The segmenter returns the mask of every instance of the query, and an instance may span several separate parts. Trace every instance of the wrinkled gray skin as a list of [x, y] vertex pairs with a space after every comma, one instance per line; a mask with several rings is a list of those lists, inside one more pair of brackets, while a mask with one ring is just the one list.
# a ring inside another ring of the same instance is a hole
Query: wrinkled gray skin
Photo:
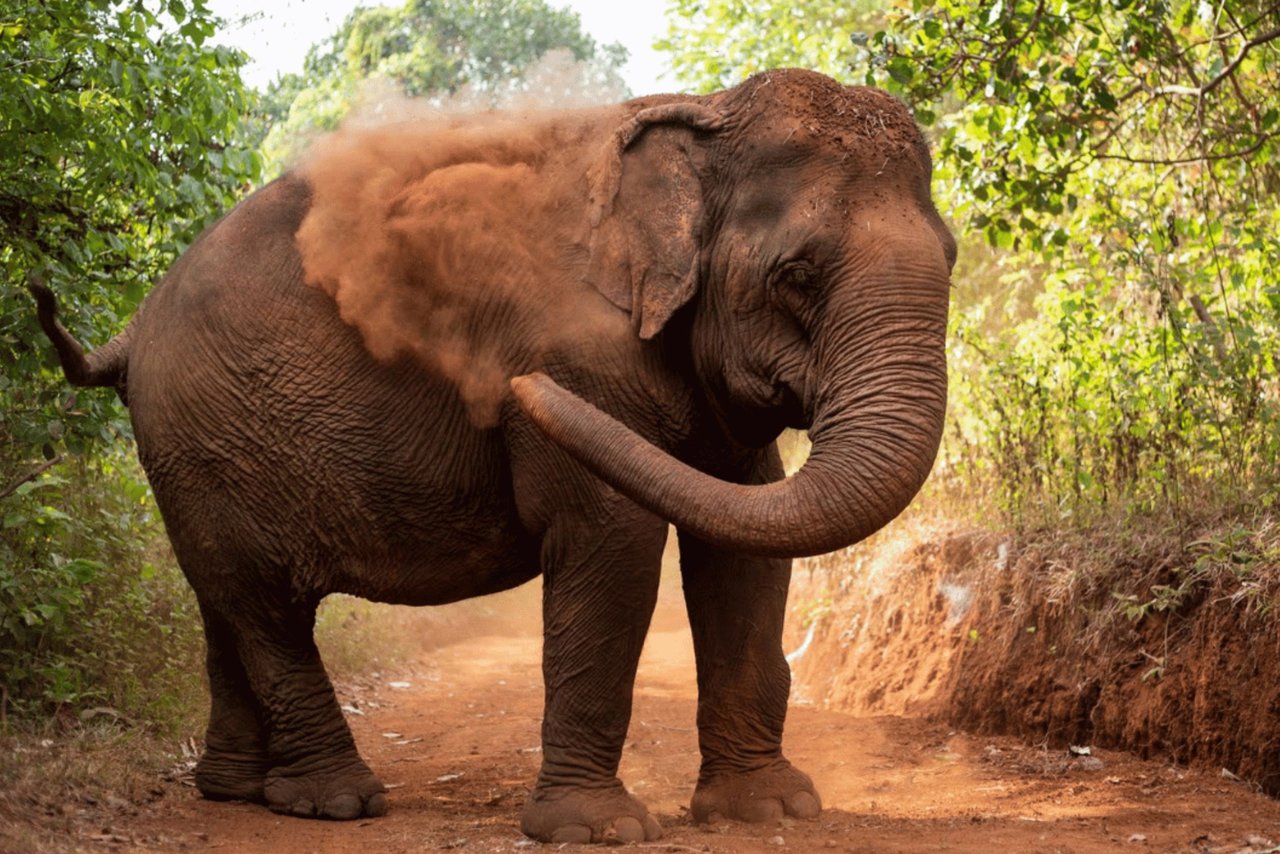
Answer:
[[[691, 805], [695, 819], [813, 817], [821, 807], [811, 783], [780, 751], [790, 674], [780, 644], [791, 556], [834, 549], [871, 534], [905, 507], [931, 468], [942, 427], [946, 384], [943, 343], [954, 243], [929, 200], [929, 154], [904, 107], [875, 90], [846, 89], [818, 74], [774, 71], [713, 96], [644, 98], [594, 114], [601, 128], [584, 160], [603, 163], [569, 215], [591, 223], [590, 253], [567, 253], [563, 269], [590, 281], [607, 311], [630, 313], [635, 334], [576, 344], [511, 370], [512, 388], [494, 428], [472, 426], [454, 388], [413, 361], [375, 362], [325, 293], [304, 283], [294, 237], [311, 199], [305, 182], [288, 176], [247, 199], [199, 240], [155, 289], [125, 332], [87, 357], [54, 320], [53, 296], [37, 288], [41, 317], [73, 383], [116, 386], [128, 400], [141, 456], [183, 569], [197, 594], [206, 628], [212, 711], [196, 784], [206, 797], [258, 801], [280, 812], [349, 820], [386, 811], [384, 788], [357, 753], [312, 640], [315, 606], [335, 590], [386, 602], [437, 604], [507, 589], [542, 573], [545, 585], [543, 766], [522, 818], [526, 834], [547, 841], [653, 840], [661, 830], [615, 776], [629, 720], [633, 677], [655, 600], [667, 520], [678, 526], [684, 588], [697, 657], [701, 770]], [[803, 471], [784, 481], [773, 439], [785, 426], [809, 428], [815, 447]]]

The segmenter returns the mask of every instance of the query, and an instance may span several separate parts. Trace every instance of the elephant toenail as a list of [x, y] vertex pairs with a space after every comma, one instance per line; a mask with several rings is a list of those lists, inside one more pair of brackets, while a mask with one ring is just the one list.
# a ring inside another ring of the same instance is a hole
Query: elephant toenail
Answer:
[[784, 809], [781, 802], [771, 798], [751, 801], [744, 804], [740, 813], [739, 818], [744, 821], [754, 823], [763, 823], [777, 821], [784, 817]]
[[372, 817], [377, 817], [385, 815], [388, 809], [388, 800], [384, 793], [376, 793], [367, 800], [364, 811], [365, 815]]
[[661, 839], [663, 832], [661, 825], [655, 819], [650, 816], [645, 816], [644, 821], [645, 840], [650, 841], [655, 841]]
[[605, 842], [615, 841], [620, 844], [645, 841], [645, 832], [641, 822], [629, 815], [616, 819], [611, 829], [606, 835]]
[[359, 797], [351, 793], [344, 793], [332, 798], [325, 803], [324, 814], [331, 818], [341, 820], [350, 820], [361, 816], [361, 803]]
[[592, 842], [592, 836], [590, 828], [584, 825], [570, 824], [558, 828], [552, 835], [550, 841], [554, 844], [568, 843], [585, 844]]
[[301, 816], [311, 816], [315, 814], [315, 805], [311, 800], [303, 798], [293, 802], [290, 809], [293, 814]]
[[821, 805], [817, 797], [812, 792], [802, 791], [793, 795], [785, 801], [788, 814], [796, 818], [809, 819], [817, 817], [821, 811]]

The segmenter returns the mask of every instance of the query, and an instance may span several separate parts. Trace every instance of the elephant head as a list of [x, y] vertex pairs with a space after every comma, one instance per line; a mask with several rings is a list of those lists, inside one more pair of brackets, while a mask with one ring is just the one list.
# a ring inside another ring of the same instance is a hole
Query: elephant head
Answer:
[[671, 100], [642, 108], [613, 135], [592, 175], [591, 277], [611, 301], [630, 312], [636, 333], [647, 340], [667, 333], [678, 316], [699, 383], [732, 439], [753, 448], [769, 444], [784, 427], [808, 428], [814, 447], [802, 470], [784, 481], [759, 486], [722, 482], [681, 463], [540, 374], [515, 378], [511, 387], [520, 406], [546, 434], [621, 492], [679, 527], [719, 545], [756, 554], [796, 556], [840, 549], [873, 533], [905, 509], [931, 469], [943, 429], [946, 395], [944, 338], [955, 244], [930, 199], [931, 161], [921, 134], [903, 104], [875, 89], [843, 86], [819, 74], [790, 70], [760, 74], [734, 89], [703, 98]]

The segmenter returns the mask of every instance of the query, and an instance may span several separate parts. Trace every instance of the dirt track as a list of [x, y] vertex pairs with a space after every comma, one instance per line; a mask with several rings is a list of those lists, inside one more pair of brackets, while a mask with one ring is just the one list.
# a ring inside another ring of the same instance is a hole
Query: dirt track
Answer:
[[[1264, 851], [1280, 836], [1280, 804], [1220, 777], [1098, 751], [1088, 760], [1026, 746], [1012, 740], [968, 737], [932, 723], [903, 718], [859, 718], [797, 706], [790, 715], [786, 746], [791, 759], [814, 776], [827, 808], [817, 821], [764, 826], [695, 827], [685, 813], [697, 768], [693, 666], [688, 631], [666, 596], [642, 662], [631, 733], [621, 777], [653, 810], [667, 831], [663, 841], [642, 846], [657, 851], [1057, 851]], [[260, 852], [368, 851], [390, 852], [456, 848], [471, 851], [523, 851], [536, 846], [518, 833], [518, 814], [537, 769], [541, 696], [537, 636], [516, 634], [468, 639], [427, 654], [401, 672], [382, 674], [340, 689], [354, 731], [365, 758], [391, 789], [392, 811], [383, 819], [344, 824], [278, 817], [257, 806], [204, 802], [189, 785], [169, 784], [165, 796], [93, 835], [109, 847]]]

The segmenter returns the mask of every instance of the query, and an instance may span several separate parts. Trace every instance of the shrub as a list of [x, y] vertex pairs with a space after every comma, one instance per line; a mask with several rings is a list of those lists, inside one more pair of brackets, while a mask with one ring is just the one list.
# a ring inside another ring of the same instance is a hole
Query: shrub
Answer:
[[200, 695], [203, 649], [200, 621], [195, 601], [169, 551], [149, 489], [128, 449], [95, 458], [76, 457], [21, 485], [0, 501], [0, 675], [0, 691], [8, 709], [23, 715], [45, 715], [102, 708], [125, 719], [151, 723], [163, 730], [179, 731], [191, 726]]

